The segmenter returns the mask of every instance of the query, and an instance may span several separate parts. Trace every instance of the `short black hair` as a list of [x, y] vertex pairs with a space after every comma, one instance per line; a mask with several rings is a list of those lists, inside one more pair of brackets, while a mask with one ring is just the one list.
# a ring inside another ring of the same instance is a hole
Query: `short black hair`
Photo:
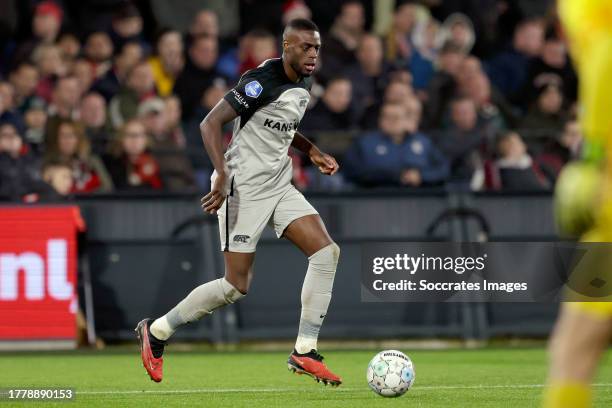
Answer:
[[312, 20], [301, 18], [297, 18], [299, 19], [294, 19], [289, 22], [286, 27], [285, 30], [289, 29], [289, 28], [298, 30], [317, 31], [318, 33], [319, 29], [318, 27]]

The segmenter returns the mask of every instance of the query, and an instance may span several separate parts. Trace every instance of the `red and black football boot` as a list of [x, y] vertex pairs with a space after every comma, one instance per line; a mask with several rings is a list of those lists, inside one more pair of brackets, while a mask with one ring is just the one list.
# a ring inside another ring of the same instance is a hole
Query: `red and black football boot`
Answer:
[[147, 318], [139, 322], [135, 330], [140, 345], [142, 362], [144, 367], [151, 379], [156, 382], [161, 382], [163, 377], [163, 349], [166, 343], [167, 342], [159, 340], [150, 334], [149, 329], [152, 320]]
[[307, 353], [301, 354], [294, 350], [290, 355], [288, 361], [288, 369], [297, 374], [306, 374], [313, 378], [318, 382], [322, 382], [326, 385], [339, 386], [342, 382], [341, 378], [330, 371], [323, 362], [323, 357], [313, 349]]

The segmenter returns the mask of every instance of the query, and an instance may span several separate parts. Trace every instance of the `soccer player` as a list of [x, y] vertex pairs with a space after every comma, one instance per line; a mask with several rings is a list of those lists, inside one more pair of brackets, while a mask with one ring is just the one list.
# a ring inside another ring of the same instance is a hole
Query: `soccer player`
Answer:
[[[572, 182], [578, 191], [581, 186], [593, 185], [595, 174], [601, 170], [603, 178], [595, 197], [587, 203], [594, 222], [583, 232], [582, 242], [612, 242], [612, 119], [609, 110], [612, 105], [612, 21], [612, 2], [608, 0], [559, 0], [559, 13], [580, 81], [579, 97], [581, 106], [581, 123], [586, 139], [584, 163], [571, 169], [573, 176], [564, 178], [562, 173], [557, 191], [572, 191]], [[563, 305], [550, 344], [551, 361], [548, 382], [544, 398], [544, 407], [549, 408], [569, 407], [574, 408], [590, 407], [592, 399], [590, 385], [601, 357], [609, 343], [612, 332], [612, 302], [568, 302]], [[561, 226], [578, 232], [580, 225], [584, 225], [585, 214], [575, 210], [586, 205], [575, 202], [586, 198], [576, 194], [557, 195], [559, 216], [563, 221]], [[591, 263], [605, 282], [610, 282], [612, 264], [604, 258]]]
[[[248, 71], [203, 120], [200, 126], [205, 147], [215, 168], [212, 178], [211, 191], [202, 198], [202, 207], [206, 212], [218, 214], [221, 245], [225, 263], [225, 277], [200, 285], [165, 315], [155, 320], [143, 319], [136, 328], [141, 348], [142, 361], [151, 379], [158, 382], [162, 380], [163, 351], [167, 340], [180, 326], [197, 320], [221, 307], [238, 301], [247, 294], [252, 276], [252, 267], [257, 243], [266, 224], [273, 227], [278, 237], [285, 237], [294, 244], [308, 257], [309, 263], [301, 293], [302, 308], [296, 345], [288, 360], [289, 369], [298, 373], [306, 374], [326, 384], [339, 385], [342, 379], [327, 369], [317, 349], [317, 338], [330, 302], [333, 283], [340, 251], [338, 245], [332, 241], [318, 213], [292, 185], [292, 164], [287, 151], [292, 146], [305, 153], [323, 174], [334, 175], [339, 167], [334, 158], [324, 153], [296, 130], [309, 102], [310, 77], [315, 68], [321, 45], [319, 30], [311, 20], [297, 19], [290, 22], [283, 32], [283, 57], [265, 61], [258, 68]], [[234, 120], [233, 138], [227, 150], [223, 154], [222, 126]]]

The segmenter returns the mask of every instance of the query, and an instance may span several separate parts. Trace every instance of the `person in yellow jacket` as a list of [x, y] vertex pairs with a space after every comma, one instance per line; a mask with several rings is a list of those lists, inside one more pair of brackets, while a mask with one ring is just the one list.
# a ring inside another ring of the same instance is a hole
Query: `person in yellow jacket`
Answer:
[[[582, 242], [612, 242], [612, 115], [610, 111], [612, 102], [612, 0], [558, 0], [558, 12], [579, 79], [580, 122], [586, 139], [582, 161], [566, 167], [558, 180], [555, 201], [557, 223], [562, 232], [581, 237]], [[575, 408], [590, 407], [592, 403], [591, 383], [602, 356], [609, 343], [612, 332], [612, 296], [604, 294], [590, 297], [568, 290], [557, 322], [550, 341], [550, 368], [543, 404], [544, 408]], [[580, 280], [582, 284], [593, 281], [584, 276], [596, 277], [605, 285], [610, 286], [612, 263], [604, 252], [589, 251], [570, 278]]]
[[157, 38], [156, 47], [156, 54], [150, 57], [148, 61], [152, 70], [155, 83], [158, 93], [162, 98], [171, 95], [174, 85], [175, 79], [181, 71], [184, 65], [183, 48], [183, 40], [181, 34], [177, 31], [167, 30], [161, 32]]

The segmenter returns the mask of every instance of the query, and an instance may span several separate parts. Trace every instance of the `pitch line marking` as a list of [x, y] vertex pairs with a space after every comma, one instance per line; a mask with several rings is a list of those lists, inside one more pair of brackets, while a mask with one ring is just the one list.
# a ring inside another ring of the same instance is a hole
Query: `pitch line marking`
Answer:
[[[268, 388], [254, 388], [250, 389], [240, 388], [222, 388], [218, 389], [210, 388], [205, 389], [166, 390], [116, 390], [94, 391], [76, 391], [76, 395], [119, 395], [142, 394], [193, 394], [216, 393], [264, 393], [295, 392], [306, 391], [305, 389], [287, 388], [278, 388], [274, 389]], [[497, 385], [447, 386], [416, 386], [410, 391], [427, 390], [454, 389], [513, 389], [544, 388], [545, 384], [511, 384], [507, 385]], [[370, 391], [367, 387], [355, 388], [345, 388], [334, 389], [334, 392]], [[591, 385], [595, 387], [612, 387], [612, 383], [597, 383]], [[317, 391], [326, 391], [327, 389], [322, 389]], [[308, 392], [314, 391], [309, 389]]]

